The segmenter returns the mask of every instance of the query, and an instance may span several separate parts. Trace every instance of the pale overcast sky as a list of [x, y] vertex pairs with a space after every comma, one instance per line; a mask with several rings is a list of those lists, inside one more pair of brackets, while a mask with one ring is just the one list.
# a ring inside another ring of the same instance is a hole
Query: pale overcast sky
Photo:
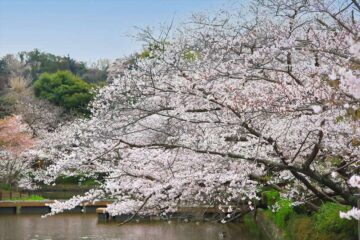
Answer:
[[126, 35], [135, 34], [134, 26], [144, 27], [149, 26], [158, 26], [162, 23], [170, 23], [173, 18], [178, 22], [185, 20], [192, 12], [205, 11], [213, 12], [223, 7], [227, 8], [232, 5], [246, 0], [116, 0], [0, 0], [0, 56], [10, 53], [14, 53], [31, 50], [35, 48], [48, 52], [60, 55], [69, 55], [76, 59], [86, 61], [94, 61], [100, 58], [107, 58], [114, 59], [131, 53], [140, 48], [141, 44]]

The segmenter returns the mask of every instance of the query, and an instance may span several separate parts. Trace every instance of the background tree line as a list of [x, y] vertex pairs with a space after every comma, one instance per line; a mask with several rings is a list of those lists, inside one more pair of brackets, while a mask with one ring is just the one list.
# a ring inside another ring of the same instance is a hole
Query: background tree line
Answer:
[[107, 75], [106, 71], [109, 65], [109, 60], [105, 59], [101, 59], [94, 63], [88, 64], [82, 61], [78, 61], [68, 56], [60, 56], [49, 53], [43, 52], [37, 49], [35, 49], [29, 52], [23, 51], [15, 55], [11, 54], [6, 55], [0, 59], [0, 87], [3, 88], [8, 84], [9, 76], [15, 71], [24, 73], [34, 81], [43, 73], [54, 73], [60, 70], [68, 71], [89, 83], [96, 83], [105, 82]]
[[26, 103], [37, 101], [36, 105], [40, 105], [39, 100], [45, 100], [46, 104], [53, 104], [65, 111], [63, 112], [82, 113], [86, 112], [85, 109], [92, 97], [91, 89], [97, 86], [103, 86], [107, 78], [107, 70], [109, 66], [109, 60], [105, 59], [101, 59], [93, 63], [86, 63], [82, 61], [78, 61], [68, 56], [60, 56], [35, 49], [31, 51], [23, 51], [16, 54], [17, 55], [10, 54], [3, 56], [0, 60], [0, 118], [7, 115], [19, 113], [19, 104], [23, 106], [21, 99], [26, 98]]
[[87, 63], [73, 59], [69, 56], [60, 56], [35, 49], [29, 52], [24, 51], [14, 54], [8, 54], [0, 58], [0, 183], [11, 188], [17, 185], [19, 174], [30, 169], [31, 163], [19, 155], [45, 134], [50, 132], [76, 118], [87, 116], [89, 112], [86, 107], [92, 99], [96, 88], [105, 85], [107, 77], [107, 71], [109, 64], [109, 60], [101, 59], [93, 63]]

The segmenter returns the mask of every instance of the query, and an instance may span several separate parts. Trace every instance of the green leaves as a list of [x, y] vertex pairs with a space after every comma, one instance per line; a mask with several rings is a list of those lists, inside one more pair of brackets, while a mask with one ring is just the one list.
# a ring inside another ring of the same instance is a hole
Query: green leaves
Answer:
[[87, 105], [92, 100], [93, 94], [91, 93], [92, 85], [85, 82], [71, 73], [67, 71], [59, 71], [53, 74], [45, 73], [40, 75], [39, 79], [35, 81], [34, 86], [34, 91], [36, 96], [40, 98], [46, 99], [51, 102], [59, 106], [63, 107], [67, 110], [75, 110], [76, 112], [88, 114]]
[[183, 55], [183, 59], [190, 62], [194, 62], [196, 60], [200, 57], [200, 55], [199, 51], [194, 51], [188, 50], [184, 52]]
[[[314, 222], [315, 222], [314, 226], [317, 231], [327, 233], [343, 233], [347, 236], [350, 235], [356, 236], [356, 224], [357, 224], [355, 220], [349, 220], [340, 218], [339, 213], [341, 211], [346, 211], [350, 210], [350, 206], [342, 205], [335, 203], [328, 202], [322, 205], [320, 209], [314, 216]], [[349, 239], [348, 237], [343, 239]]]
[[280, 193], [277, 191], [272, 189], [267, 191], [262, 192], [262, 201], [267, 204], [266, 205], [270, 207], [271, 206], [275, 204], [280, 198]]

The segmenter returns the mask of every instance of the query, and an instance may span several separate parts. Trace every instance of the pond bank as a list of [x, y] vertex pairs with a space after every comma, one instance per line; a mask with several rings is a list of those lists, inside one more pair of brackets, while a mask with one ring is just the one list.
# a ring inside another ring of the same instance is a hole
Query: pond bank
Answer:
[[[45, 200], [43, 201], [0, 201], [0, 215], [7, 214], [45, 214], [50, 213], [50, 208], [51, 207], [47, 206], [55, 201], [49, 200]], [[81, 204], [75, 208], [70, 210], [66, 212], [79, 213], [95, 213], [97, 208], [105, 207], [112, 202], [110, 201], [98, 201], [96, 202], [86, 202]]]
[[[357, 227], [357, 223], [355, 220], [349, 221], [339, 218], [339, 213], [337, 209], [334, 209], [331, 213], [327, 213], [320, 215], [293, 214], [285, 217], [284, 225], [278, 225], [274, 219], [275, 214], [268, 210], [257, 210], [255, 221], [258, 228], [268, 239], [275, 240], [358, 240]], [[318, 218], [321, 217], [325, 225], [320, 225], [316, 218]], [[328, 208], [327, 211], [331, 211]]]

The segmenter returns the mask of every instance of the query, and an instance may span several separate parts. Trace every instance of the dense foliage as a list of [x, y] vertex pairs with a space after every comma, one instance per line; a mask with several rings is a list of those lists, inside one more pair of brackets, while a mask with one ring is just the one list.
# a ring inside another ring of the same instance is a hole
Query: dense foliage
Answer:
[[[343, 239], [353, 240], [357, 239], [357, 227], [355, 219], [351, 221], [347, 220], [339, 219], [339, 214], [334, 212], [334, 214], [330, 215], [321, 215], [322, 219], [316, 220], [314, 216], [309, 216], [302, 214], [295, 214], [288, 220], [284, 229], [283, 230], [285, 233], [286, 238], [284, 239], [295, 240], [345, 240]], [[325, 220], [326, 224], [330, 224], [328, 219], [334, 223], [334, 221], [339, 221], [341, 227], [334, 231], [334, 229], [328, 228], [320, 230], [316, 227], [319, 221]], [[328, 208], [325, 205], [324, 208]], [[336, 209], [339, 210], [339, 208]]]
[[267, 209], [263, 213], [263, 217], [267, 220], [274, 223], [275, 226], [280, 229], [283, 237], [282, 239], [297, 240], [325, 240], [330, 239], [334, 240], [351, 239], [357, 239], [357, 221], [353, 219], [349, 220], [340, 218], [339, 213], [341, 211], [346, 211], [350, 209], [350, 206], [343, 205], [338, 203], [328, 202], [321, 204], [319, 209], [312, 213], [301, 205], [295, 205], [288, 199], [281, 198], [279, 194], [276, 190], [271, 190], [263, 192], [263, 198], [266, 202]]
[[315, 221], [315, 229], [321, 232], [332, 232], [337, 233], [344, 232], [350, 234], [348, 235], [356, 236], [357, 221], [353, 220], [349, 221], [350, 220], [342, 219], [340, 218], [339, 213], [341, 211], [345, 211], [350, 210], [350, 207], [342, 205], [335, 203], [327, 203], [322, 205], [318, 212], [314, 215]]
[[87, 112], [87, 106], [92, 98], [92, 94], [91, 92], [92, 86], [82, 80], [71, 73], [66, 71], [59, 71], [53, 74], [45, 73], [41, 74], [38, 80], [36, 80], [33, 86], [35, 94], [37, 97], [45, 99], [56, 105], [64, 107], [67, 110], [73, 110], [85, 113]]

